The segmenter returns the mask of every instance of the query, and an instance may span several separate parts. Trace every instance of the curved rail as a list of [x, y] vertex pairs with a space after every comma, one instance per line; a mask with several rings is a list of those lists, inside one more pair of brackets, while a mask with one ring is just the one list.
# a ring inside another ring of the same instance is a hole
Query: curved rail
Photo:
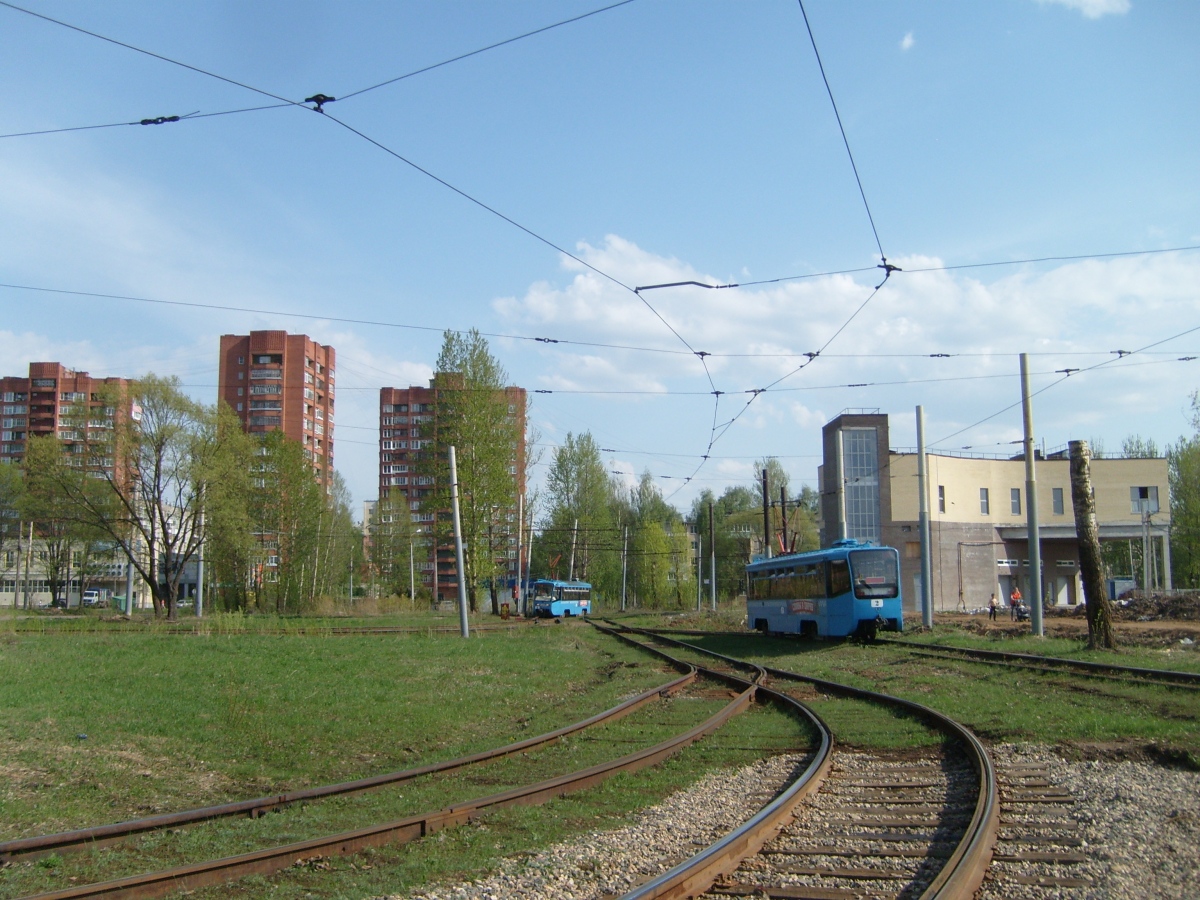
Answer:
[[922, 643], [892, 638], [877, 638], [877, 642], [898, 646], [915, 653], [940, 654], [964, 657], [983, 662], [1004, 663], [1021, 663], [1028, 667], [1051, 671], [1056, 670], [1073, 670], [1078, 674], [1113, 677], [1195, 688], [1200, 688], [1200, 673], [1185, 672], [1167, 669], [1143, 668], [1030, 654]]
[[[793, 810], [802, 800], [818, 788], [832, 766], [833, 737], [828, 727], [818, 715], [798, 700], [764, 686], [760, 683], [767, 670], [756, 664], [728, 658], [730, 664], [755, 670], [756, 696], [763, 696], [802, 719], [807, 719], [819, 736], [819, 744], [808, 766], [794, 777], [784, 789], [748, 821], [692, 858], [625, 894], [620, 900], [650, 900], [654, 898], [678, 898], [691, 897], [703, 892], [719, 878], [733, 872], [745, 858], [755, 854], [793, 819]], [[657, 655], [664, 655], [656, 648], [635, 642], [616, 630], [593, 624], [597, 629]], [[742, 680], [716, 671], [700, 668], [705, 674], [733, 681]]]
[[680, 677], [638, 695], [594, 716], [547, 733], [498, 748], [446, 761], [351, 781], [240, 801], [64, 832], [0, 842], [0, 862], [21, 858], [30, 859], [108, 845], [136, 834], [188, 825], [243, 814], [255, 817], [294, 803], [335, 796], [353, 794], [403, 782], [433, 773], [450, 771], [477, 763], [523, 752], [599, 724], [614, 722], [661, 696], [675, 693], [694, 681], [696, 675], [694, 668]]
[[[936, 877], [921, 895], [922, 900], [965, 900], [972, 897], [981, 885], [991, 861], [999, 825], [999, 802], [996, 772], [989, 754], [975, 735], [962, 725], [930, 708], [906, 699], [770, 667], [762, 667], [771, 677], [808, 683], [825, 691], [902, 708], [941, 732], [953, 737], [962, 743], [977, 774], [977, 802], [969, 825], [964, 836]], [[747, 665], [744, 661], [660, 635], [647, 633], [651, 637], [735, 664]], [[635, 891], [625, 895], [621, 900], [647, 900], [652, 897], [681, 897], [690, 895], [682, 893], [639, 893]], [[703, 852], [679, 868], [683, 868], [704, 857]]]

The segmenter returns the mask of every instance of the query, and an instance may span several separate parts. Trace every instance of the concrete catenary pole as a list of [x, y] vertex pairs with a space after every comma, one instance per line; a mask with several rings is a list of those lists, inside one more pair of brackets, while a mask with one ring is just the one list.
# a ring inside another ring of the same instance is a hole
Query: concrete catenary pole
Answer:
[[916, 409], [916, 420], [918, 451], [919, 532], [920, 550], [921, 594], [920, 599], [923, 623], [926, 628], [933, 628], [933, 610], [931, 566], [931, 529], [929, 516], [927, 462], [925, 446], [923, 407], [918, 405]]
[[628, 529], [626, 525], [623, 529], [622, 570], [621, 597], [621, 610], [625, 611], [627, 603], [626, 597], [627, 575], [627, 557]]
[[709, 532], [710, 554], [710, 595], [712, 612], [717, 612], [717, 580], [716, 557], [714, 510], [713, 504], [710, 500], [709, 505]]
[[198, 517], [200, 536], [197, 558], [197, 581], [194, 612], [197, 619], [203, 617], [205, 567], [204, 562], [204, 546], [205, 542], [204, 525], [204, 511], [203, 506], [199, 512]]
[[517, 529], [516, 568], [515, 595], [514, 596], [517, 615], [524, 615], [523, 607], [524, 593], [522, 585], [522, 547], [523, 525], [523, 495], [518, 493]]
[[1040, 637], [1044, 636], [1042, 578], [1035, 462], [1035, 448], [1032, 407], [1027, 354], [1021, 353], [1020, 360], [1024, 438], [1029, 574], [1028, 587], [1032, 630], [1034, 634]]
[[696, 551], [697, 573], [697, 594], [696, 609], [698, 613], [702, 610], [703, 570], [703, 545], [699, 521], [696, 522]]
[[768, 470], [764, 468], [762, 471], [762, 496], [764, 539], [764, 558], [769, 558], [772, 556], [771, 547], [771, 535], [769, 509], [768, 480]]
[[575, 556], [578, 527], [578, 518], [576, 517], [573, 525], [569, 565], [569, 581], [574, 581]]
[[459, 606], [460, 629], [462, 638], [469, 637], [469, 629], [465, 572], [459, 501], [459, 490], [456, 461], [456, 449], [451, 445], [448, 449], [449, 456], [450, 483], [457, 572], [457, 582]]

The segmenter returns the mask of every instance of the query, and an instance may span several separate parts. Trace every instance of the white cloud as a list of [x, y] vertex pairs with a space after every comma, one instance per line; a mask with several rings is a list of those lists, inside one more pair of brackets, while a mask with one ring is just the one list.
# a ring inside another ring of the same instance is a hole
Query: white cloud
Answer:
[[913, 47], [915, 43], [913, 32], [909, 31], [904, 36], [900, 42], [900, 47], [903, 51], [907, 51]]
[[1130, 0], [1036, 0], [1042, 4], [1057, 4], [1080, 12], [1086, 18], [1095, 19], [1108, 15], [1122, 15], [1128, 12], [1132, 6]]

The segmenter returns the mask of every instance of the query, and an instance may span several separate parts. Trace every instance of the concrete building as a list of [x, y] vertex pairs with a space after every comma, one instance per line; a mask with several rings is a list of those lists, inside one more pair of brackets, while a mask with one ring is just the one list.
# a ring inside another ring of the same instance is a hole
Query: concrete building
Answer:
[[68, 415], [86, 405], [88, 412], [86, 428], [90, 431], [111, 429], [117, 411], [112, 398], [127, 395], [130, 380], [116, 377], [92, 377], [86, 372], [71, 370], [57, 362], [30, 362], [27, 376], [11, 376], [0, 379], [0, 395], [3, 399], [0, 438], [0, 461], [19, 462], [24, 458], [28, 437], [36, 435], [57, 435], [70, 449], [77, 446], [82, 453], [86, 435], [80, 432], [81, 421], [69, 421]]
[[[928, 507], [931, 526], [931, 575], [934, 610], [955, 610], [962, 602], [969, 610], [986, 606], [992, 593], [1005, 602], [1016, 586], [1029, 601], [1026, 476], [1023, 454], [1003, 458], [927, 452]], [[889, 448], [888, 417], [877, 411], [846, 411], [823, 427], [823, 462], [818, 475], [821, 492], [822, 546], [844, 536], [894, 546], [900, 551], [905, 609], [919, 610], [920, 573], [918, 453]], [[1167, 461], [1162, 458], [1104, 458], [1092, 460], [1091, 473], [1101, 542], [1141, 543], [1151, 566], [1151, 583], [1170, 588], [1170, 510]], [[1048, 602], [1067, 608], [1083, 601], [1067, 451], [1035, 454], [1043, 592]]]
[[[454, 600], [457, 595], [457, 571], [453, 544], [434, 547], [429, 537], [440, 511], [429, 508], [425, 501], [434, 491], [429, 478], [416, 473], [417, 452], [430, 446], [439, 451], [435, 426], [437, 391], [431, 387], [413, 386], [405, 388], [384, 387], [380, 390], [379, 435], [379, 503], [388, 502], [390, 509], [381, 513], [381, 519], [400, 514], [397, 509], [404, 509], [417, 535], [424, 535], [424, 546], [417, 550], [415, 580], [418, 588], [424, 587], [435, 600]], [[504, 388], [510, 415], [519, 417], [518, 428], [519, 438], [510, 470], [517, 483], [517, 494], [524, 493], [525, 429], [526, 390], [518, 387]], [[511, 523], [511, 545], [505, 553], [509, 561], [509, 577], [516, 577], [516, 510], [502, 510], [499, 514], [504, 521]]]
[[319, 482], [328, 491], [334, 471], [334, 416], [336, 352], [334, 348], [314, 342], [305, 335], [293, 335], [283, 331], [255, 331], [247, 335], [223, 335], [220, 340], [219, 398], [237, 414], [247, 433], [262, 433], [277, 430], [302, 444]]

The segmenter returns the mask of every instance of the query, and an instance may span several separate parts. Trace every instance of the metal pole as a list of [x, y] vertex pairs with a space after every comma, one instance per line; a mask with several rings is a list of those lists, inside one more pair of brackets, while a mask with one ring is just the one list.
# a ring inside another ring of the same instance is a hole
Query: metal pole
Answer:
[[621, 596], [621, 610], [625, 611], [626, 607], [627, 565], [627, 555], [628, 529], [626, 525], [623, 529], [622, 571]]
[[710, 586], [711, 606], [714, 613], [717, 611], [717, 578], [716, 563], [715, 540], [715, 524], [713, 508], [713, 504], [710, 500], [709, 505], [709, 526], [710, 548]]
[[415, 608], [415, 562], [414, 543], [410, 534], [409, 546], [410, 544], [410, 600]]
[[786, 487], [781, 484], [780, 490], [781, 525], [782, 541], [782, 551], [785, 555], [790, 552], [787, 527], [787, 512]]
[[16, 555], [13, 589], [13, 602], [14, 618], [15, 620], [18, 607], [19, 597], [21, 590], [21, 566], [23, 550], [22, 545], [24, 534], [24, 523], [19, 521], [17, 538]]
[[1147, 509], [1148, 501], [1139, 499], [1139, 503], [1142, 507], [1142, 540], [1143, 562], [1143, 590], [1148, 595], [1152, 589], [1149, 545], [1150, 545], [1149, 527], [1150, 517]]
[[699, 519], [697, 519], [696, 526], [696, 544], [697, 576], [697, 598], [696, 609], [698, 613], [702, 610], [703, 570], [703, 550], [701, 533]]
[[764, 558], [769, 558], [772, 556], [771, 547], [771, 534], [769, 512], [768, 479], [768, 471], [765, 467], [762, 471], [762, 491], [764, 551]]
[[835, 474], [837, 485], [836, 502], [837, 500], [838, 534], [838, 540], [847, 539], [846, 503], [845, 488], [846, 484], [844, 462], [844, 449], [843, 432], [840, 428], [836, 433]]
[[524, 593], [522, 583], [522, 549], [523, 527], [523, 495], [518, 494], [518, 509], [516, 561], [515, 600], [516, 612], [519, 616], [524, 614], [523, 605]]
[[925, 446], [923, 406], [917, 405], [916, 410], [916, 419], [918, 450], [919, 531], [920, 549], [921, 593], [920, 599], [923, 623], [926, 628], [933, 628], [933, 608], [931, 574], [931, 530], [929, 512], [927, 477], [927, 460]]
[[1030, 391], [1027, 354], [1021, 353], [1020, 358], [1026, 479], [1029, 571], [1029, 601], [1031, 605], [1031, 622], [1033, 634], [1044, 637], [1041, 560], [1035, 463], [1034, 455], [1035, 449], [1031, 395]]
[[449, 465], [455, 549], [461, 637], [469, 637], [469, 630], [465, 573], [459, 502], [459, 488], [457, 476], [456, 451], [454, 446], [449, 446]]
[[574, 581], [574, 573], [575, 555], [578, 524], [577, 516], [574, 520], [569, 565], [569, 581]]
[[195, 601], [195, 614], [198, 619], [203, 617], [204, 587], [204, 511], [202, 507], [198, 516], [201, 535], [197, 563], [197, 583]]

